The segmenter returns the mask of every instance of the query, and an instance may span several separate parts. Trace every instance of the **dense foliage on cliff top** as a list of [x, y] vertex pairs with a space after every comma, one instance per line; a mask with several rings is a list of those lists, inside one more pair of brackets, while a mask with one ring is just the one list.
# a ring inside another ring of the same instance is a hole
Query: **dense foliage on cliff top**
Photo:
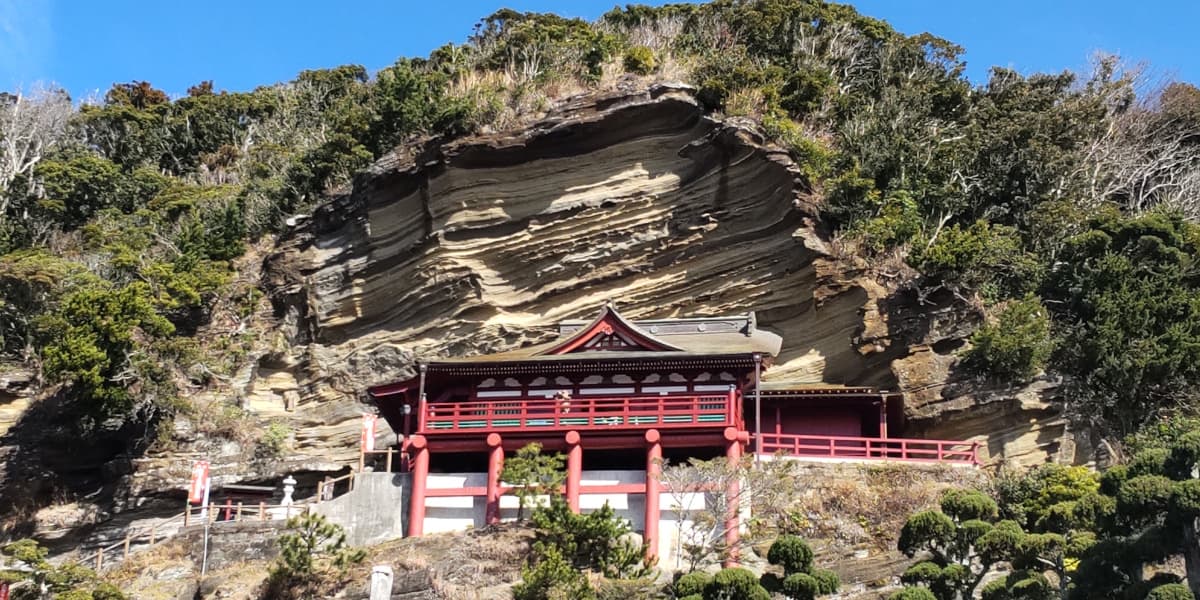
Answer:
[[1126, 433], [1163, 411], [1192, 410], [1200, 371], [1200, 284], [1195, 263], [1200, 247], [1200, 90], [1184, 82], [1151, 87], [1112, 57], [1100, 57], [1092, 72], [1024, 75], [997, 67], [986, 84], [974, 85], [963, 77], [962, 48], [927, 34], [907, 36], [846, 6], [811, 0], [720, 0], [708, 4], [616, 8], [596, 22], [503, 10], [483, 20], [465, 44], [443, 46], [424, 58], [403, 58], [372, 76], [359, 66], [302, 72], [292, 81], [241, 93], [221, 92], [205, 81], [174, 100], [144, 81], [114, 85], [103, 98], [76, 103], [55, 89], [0, 96], [0, 349], [7, 360], [35, 366], [97, 424], [113, 417], [153, 421], [189, 407], [177, 398], [202, 387], [220, 385], [239, 360], [236, 332], [260, 295], [239, 280], [233, 264], [246, 248], [348, 183], [353, 174], [387, 151], [423, 135], [454, 136], [521, 125], [568, 93], [612, 87], [620, 77], [691, 82], [712, 112], [758, 118], [764, 133], [793, 152], [837, 237], [883, 271], [920, 272], [907, 281], [925, 297], [939, 289], [987, 307], [994, 324], [981, 329], [964, 364], [985, 376], [1020, 380], [1045, 369], [1068, 376], [1070, 403], [1113, 433]]

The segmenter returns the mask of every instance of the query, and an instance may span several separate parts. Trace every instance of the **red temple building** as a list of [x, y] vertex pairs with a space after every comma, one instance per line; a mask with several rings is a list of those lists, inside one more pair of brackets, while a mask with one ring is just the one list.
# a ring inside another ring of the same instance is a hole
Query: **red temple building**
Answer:
[[976, 445], [972, 443], [905, 439], [892, 436], [903, 431], [904, 395], [870, 388], [764, 381], [762, 377], [782, 348], [782, 337], [758, 327], [754, 315], [630, 321], [607, 305], [592, 322], [563, 321], [555, 341], [507, 352], [421, 363], [414, 379], [369, 389], [369, 394], [397, 435], [412, 474], [407, 535], [500, 522], [506, 498], [499, 476], [505, 456], [533, 441], [567, 456], [566, 498], [574, 511], [596, 508], [598, 502], [609, 502], [632, 521], [656, 555], [672, 545], [660, 537], [663, 492], [656, 473], [664, 459], [671, 463], [691, 457], [740, 459], [744, 453], [781, 454], [808, 460], [844, 461], [879, 460], [976, 464]]

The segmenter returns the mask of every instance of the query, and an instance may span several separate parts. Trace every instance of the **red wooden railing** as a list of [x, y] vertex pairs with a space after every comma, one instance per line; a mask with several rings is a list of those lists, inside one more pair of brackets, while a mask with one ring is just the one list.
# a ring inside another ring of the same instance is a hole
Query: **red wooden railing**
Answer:
[[762, 452], [768, 454], [779, 452], [795, 456], [846, 459], [860, 459], [942, 463], [978, 464], [978, 442], [893, 438], [875, 438], [819, 436], [780, 434], [762, 434]]
[[707, 426], [729, 426], [735, 424], [735, 392], [721, 395], [593, 397], [578, 397], [565, 401], [553, 398], [512, 400], [504, 399], [459, 403], [431, 403], [426, 405], [418, 425], [423, 434], [470, 431], [538, 430], [563, 429], [588, 430], [622, 428], [673, 428]]

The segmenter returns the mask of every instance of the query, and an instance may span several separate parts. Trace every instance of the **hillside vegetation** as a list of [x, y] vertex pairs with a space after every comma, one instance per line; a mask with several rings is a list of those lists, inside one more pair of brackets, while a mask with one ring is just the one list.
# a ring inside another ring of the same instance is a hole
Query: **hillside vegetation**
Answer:
[[595, 22], [502, 10], [482, 20], [464, 44], [443, 46], [424, 58], [402, 58], [374, 75], [357, 65], [301, 72], [293, 81], [228, 93], [206, 80], [174, 100], [145, 80], [116, 84], [100, 99], [80, 101], [53, 87], [0, 96], [0, 370], [30, 369], [71, 414], [71, 435], [132, 425], [147, 432], [136, 445], [169, 444], [172, 416], [197, 410], [190, 399], [239, 369], [255, 336], [243, 326], [264, 293], [235, 266], [319, 202], [344, 191], [356, 173], [394, 149], [415, 153], [424, 141], [511, 129], [534, 121], [556, 102], [579, 92], [681, 80], [717, 115], [747, 118], [796, 159], [837, 251], [862, 260], [882, 279], [925, 296], [949, 292], [989, 315], [962, 353], [971, 375], [1014, 384], [1045, 373], [1063, 378], [1068, 410], [1117, 442], [1167, 418], [1196, 413], [1200, 357], [1200, 89], [1185, 82], [1156, 82], [1112, 56], [1098, 56], [1090, 73], [1023, 74], [996, 67], [985, 84], [966, 80], [961, 47], [928, 34], [906, 35], [852, 8], [813, 0], [719, 0], [707, 4], [617, 8]]

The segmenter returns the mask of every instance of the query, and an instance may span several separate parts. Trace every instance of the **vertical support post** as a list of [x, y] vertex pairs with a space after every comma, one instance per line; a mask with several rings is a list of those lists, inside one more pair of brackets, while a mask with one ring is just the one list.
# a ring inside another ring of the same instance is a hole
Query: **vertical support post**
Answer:
[[879, 422], [880, 439], [888, 439], [887, 407], [888, 409], [888, 396], [884, 395], [879, 403], [880, 409]]
[[419, 377], [419, 384], [417, 408], [418, 412], [418, 432], [424, 432], [426, 427], [427, 412], [425, 390], [425, 383], [427, 368], [426, 364], [422, 363], [418, 365]]
[[496, 433], [490, 433], [486, 440], [489, 447], [488, 478], [487, 477], [485, 520], [486, 524], [498, 524], [501, 518], [500, 503], [501, 491], [500, 493], [501, 476], [504, 460], [504, 454], [501, 436]]
[[426, 509], [426, 486], [430, 463], [428, 444], [426, 438], [421, 435], [414, 435], [411, 444], [414, 450], [412, 481], [409, 511], [408, 537], [422, 536]]
[[127, 559], [130, 553], [131, 538], [131, 534], [128, 532], [124, 540], [123, 549], [124, 558]]
[[98, 573], [102, 569], [103, 563], [103, 549], [101, 548], [97, 550], [95, 561], [95, 569]]
[[740, 503], [738, 497], [740, 493], [740, 482], [736, 474], [742, 457], [742, 442], [740, 432], [735, 428], [730, 427], [724, 430], [724, 437], [726, 441], [726, 456], [730, 472], [734, 474], [728, 481], [726, 514], [724, 524], [727, 555], [722, 565], [727, 568], [736, 566], [738, 562], [738, 554], [737, 547], [740, 539], [739, 518]]
[[565, 438], [568, 445], [567, 462], [566, 495], [569, 508], [574, 513], [578, 514], [580, 510], [580, 490], [582, 474], [582, 451], [580, 434], [575, 431], [571, 431], [566, 434]]
[[393, 456], [394, 448], [389, 447], [387, 451], [386, 460], [386, 472], [392, 472], [393, 464]]
[[265, 502], [260, 501], [259, 508], [259, 521], [266, 521], [266, 511], [265, 513], [266, 506]]
[[244, 507], [243, 502], [239, 501], [237, 505], [237, 511], [235, 521], [243, 521], [243, 509]]
[[652, 558], [658, 555], [660, 511], [662, 450], [660, 432], [655, 429], [650, 429], [645, 434], [645, 439], [648, 444], [647, 455], [645, 494], [644, 541], [647, 546], [647, 558]]
[[755, 406], [755, 451], [754, 460], [757, 463], [762, 452], [761, 399], [760, 387], [761, 379], [762, 355], [756, 352], [753, 357], [755, 365], [755, 379], [754, 384]]

